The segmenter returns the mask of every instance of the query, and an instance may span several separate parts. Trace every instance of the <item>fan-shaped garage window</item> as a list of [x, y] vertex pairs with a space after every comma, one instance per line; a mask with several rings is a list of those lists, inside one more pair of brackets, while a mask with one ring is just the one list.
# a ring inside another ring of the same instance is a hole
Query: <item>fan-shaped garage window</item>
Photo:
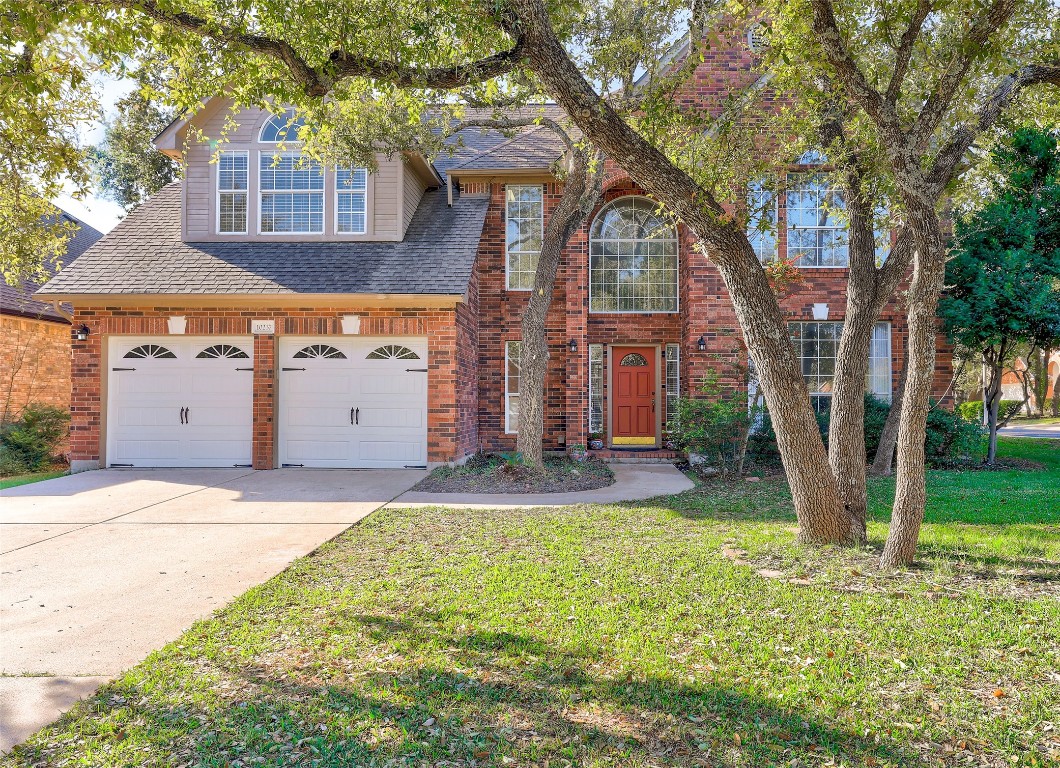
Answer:
[[622, 358], [620, 365], [624, 367], [640, 367], [649, 365], [646, 359], [643, 355], [636, 353], [629, 353]]
[[412, 359], [420, 359], [418, 354], [417, 354], [407, 347], [399, 345], [385, 345], [377, 348], [367, 355], [366, 359], [373, 360], [390, 360], [395, 359], [399, 360]]
[[123, 358], [156, 358], [175, 359], [176, 355], [170, 350], [164, 346], [152, 344], [145, 344], [136, 347], [128, 351]]
[[334, 359], [346, 359], [346, 355], [338, 349], [332, 346], [324, 344], [315, 344], [304, 347], [292, 356], [297, 359], [321, 358]]
[[197, 358], [236, 358], [245, 359], [250, 356], [243, 350], [236, 346], [227, 344], [219, 344], [205, 348], [196, 355]]
[[657, 213], [657, 206], [645, 197], [628, 196], [617, 199], [600, 210], [590, 230], [590, 312], [678, 312], [678, 243], [676, 230], [666, 217]]

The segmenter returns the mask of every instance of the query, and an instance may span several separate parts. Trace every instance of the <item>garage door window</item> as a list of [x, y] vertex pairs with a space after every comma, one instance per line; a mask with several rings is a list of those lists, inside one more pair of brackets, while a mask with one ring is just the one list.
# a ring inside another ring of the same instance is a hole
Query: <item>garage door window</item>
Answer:
[[234, 345], [223, 344], [219, 344], [205, 348], [196, 355], [196, 358], [202, 359], [215, 358], [232, 358], [245, 359], [250, 356], [245, 351]]
[[297, 359], [324, 358], [333, 359], [346, 359], [347, 357], [342, 351], [332, 346], [324, 344], [312, 344], [301, 349], [292, 356]]
[[158, 358], [175, 359], [176, 355], [170, 350], [164, 346], [152, 344], [145, 344], [136, 347], [128, 351], [123, 358], [132, 358], [136, 359], [151, 358]]
[[399, 345], [385, 345], [375, 349], [367, 355], [366, 359], [371, 360], [387, 360], [420, 359], [418, 354], [417, 354], [407, 347]]

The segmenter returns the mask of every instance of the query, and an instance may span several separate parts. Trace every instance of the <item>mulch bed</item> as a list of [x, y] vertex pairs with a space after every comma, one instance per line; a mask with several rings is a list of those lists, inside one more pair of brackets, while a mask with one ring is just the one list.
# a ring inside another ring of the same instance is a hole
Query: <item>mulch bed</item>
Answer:
[[614, 474], [605, 463], [596, 458], [588, 458], [583, 461], [574, 461], [566, 457], [545, 457], [544, 469], [540, 471], [516, 464], [510, 464], [501, 456], [490, 454], [479, 454], [472, 457], [462, 466], [445, 466], [437, 468], [426, 478], [410, 490], [417, 492], [444, 493], [484, 493], [495, 494], [562, 493], [598, 489], [614, 484]]

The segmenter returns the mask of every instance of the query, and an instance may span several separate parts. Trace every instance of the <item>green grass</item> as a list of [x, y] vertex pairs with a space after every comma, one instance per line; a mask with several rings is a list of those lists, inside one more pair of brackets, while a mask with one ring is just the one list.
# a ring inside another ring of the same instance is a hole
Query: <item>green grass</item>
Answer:
[[685, 494], [644, 503], [526, 511], [388, 510], [375, 514], [156, 653], [6, 758], [7, 765], [526, 766], [816, 766], [1055, 765], [1060, 755], [1060, 606], [1056, 592], [1060, 555], [1060, 443], [1004, 440], [1003, 451], [1047, 464], [1044, 472], [931, 473], [922, 564], [898, 575], [874, 569], [893, 481], [873, 481], [871, 546], [863, 551], [810, 551], [793, 546], [791, 501], [782, 482], [710, 483]]
[[0, 478], [0, 490], [4, 490], [15, 487], [63, 476], [69, 473], [68, 469], [59, 471], [50, 471], [11, 476], [10, 477]]
[[1053, 425], [1060, 425], [1060, 417], [1025, 418], [1017, 417], [1010, 422], [1010, 426], [1030, 426]]

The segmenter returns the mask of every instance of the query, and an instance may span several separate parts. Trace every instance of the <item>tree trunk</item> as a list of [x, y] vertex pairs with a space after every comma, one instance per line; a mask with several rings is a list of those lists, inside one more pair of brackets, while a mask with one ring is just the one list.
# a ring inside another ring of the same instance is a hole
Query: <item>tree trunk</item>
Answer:
[[514, 0], [525, 38], [528, 63], [547, 91], [580, 128], [584, 136], [625, 169], [640, 186], [680, 217], [700, 240], [701, 246], [719, 268], [729, 293], [751, 357], [760, 376], [792, 495], [799, 526], [799, 541], [812, 544], [851, 543], [848, 519], [830, 468], [798, 360], [790, 343], [787, 321], [744, 231], [706, 191], [629, 125], [596, 92], [573, 63], [553, 31], [544, 4], [532, 0]]
[[997, 434], [999, 418], [999, 410], [1002, 393], [1002, 378], [1004, 374], [1004, 343], [997, 349], [984, 353], [984, 358], [987, 362], [989, 374], [984, 392], [984, 408], [988, 431], [988, 446], [986, 464], [991, 465], [995, 464], [997, 445]]
[[896, 392], [892, 400], [892, 404], [883, 428], [880, 441], [869, 474], [876, 476], [892, 475], [894, 458], [908, 369], [908, 349], [903, 354], [902, 368], [900, 373]]
[[908, 293], [908, 352], [905, 388], [902, 400], [897, 443], [898, 461], [895, 498], [888, 535], [881, 558], [881, 566], [891, 568], [905, 566], [913, 562], [926, 504], [926, 468], [925, 453], [926, 423], [934, 371], [937, 327], [936, 308], [944, 282], [945, 262], [945, 241], [938, 215], [933, 207], [921, 201], [909, 203], [909, 225], [914, 233], [917, 247], [912, 278]]
[[520, 360], [519, 424], [517, 439], [517, 450], [524, 464], [536, 468], [543, 467], [544, 404], [549, 354], [546, 329], [547, 316], [554, 292], [555, 281], [563, 251], [571, 236], [595, 206], [600, 196], [601, 164], [580, 150], [571, 152], [570, 166], [564, 182], [563, 193], [545, 228], [533, 287], [522, 317], [522, 336]]

